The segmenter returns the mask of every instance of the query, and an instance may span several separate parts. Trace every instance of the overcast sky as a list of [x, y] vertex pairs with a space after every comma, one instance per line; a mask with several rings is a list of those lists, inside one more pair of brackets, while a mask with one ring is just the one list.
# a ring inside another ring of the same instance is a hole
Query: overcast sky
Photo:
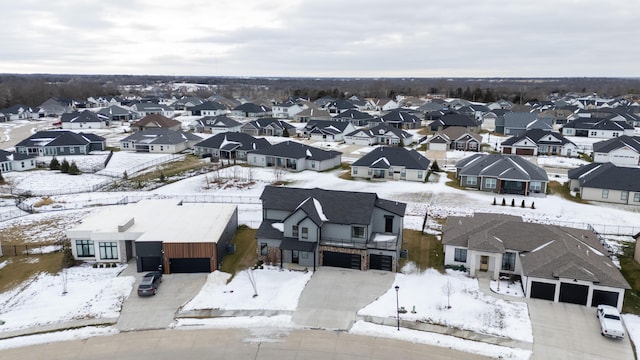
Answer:
[[133, 74], [231, 76], [385, 77], [640, 77], [640, 0], [502, 0], [396, 0], [392, 1], [352, 0], [102, 0], [21, 0], [3, 3], [0, 37], [0, 73]]

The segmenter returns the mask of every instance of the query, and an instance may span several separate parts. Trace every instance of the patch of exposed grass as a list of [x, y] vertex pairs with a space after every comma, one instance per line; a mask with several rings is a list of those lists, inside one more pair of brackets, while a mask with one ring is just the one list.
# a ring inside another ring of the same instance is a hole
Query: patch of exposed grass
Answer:
[[593, 162], [593, 159], [589, 154], [580, 152], [579, 154], [581, 159], [588, 162]]
[[447, 183], [444, 185], [457, 189], [462, 190], [466, 189], [464, 187], [460, 186], [460, 182], [456, 177], [456, 176], [455, 172], [447, 172], [447, 178], [452, 181], [445, 182]]
[[351, 172], [350, 170], [342, 173], [338, 176], [340, 179], [349, 180], [354, 180], [353, 175], [352, 177]]
[[146, 182], [159, 179], [162, 177], [167, 178], [179, 175], [185, 172], [199, 169], [204, 167], [208, 167], [211, 163], [204, 162], [198, 157], [194, 155], [186, 155], [184, 159], [180, 161], [174, 161], [157, 166], [155, 170], [131, 178], [132, 181]]
[[403, 232], [403, 242], [402, 249], [408, 250], [408, 259], [400, 259], [400, 269], [408, 262], [414, 262], [420, 271], [429, 268], [434, 268], [441, 272], [444, 271], [444, 255], [442, 242], [437, 239], [435, 235], [429, 234], [422, 234], [420, 231], [404, 229]]
[[256, 264], [257, 260], [257, 254], [256, 229], [252, 229], [242, 224], [238, 229], [232, 241], [232, 243], [236, 245], [236, 252], [233, 254], [228, 254], [224, 256], [221, 265], [221, 271], [227, 272], [233, 275]]
[[587, 204], [588, 202], [583, 200], [579, 197], [575, 197], [571, 195], [568, 183], [561, 184], [556, 181], [549, 181], [547, 189], [547, 194], [552, 195], [558, 195], [567, 200], [573, 201], [574, 202], [583, 204]]
[[45, 272], [54, 274], [59, 272], [62, 268], [62, 262], [63, 252], [53, 253], [38, 255], [24, 255], [9, 257], [3, 256], [0, 260], [9, 262], [0, 272], [0, 293], [9, 290], [21, 284], [39, 273]]
[[631, 287], [631, 290], [626, 290], [625, 295], [623, 309], [623, 313], [632, 313], [640, 316], [640, 265], [633, 257], [635, 244], [628, 244], [623, 249], [623, 254], [619, 257], [621, 268], [621, 272]]
[[38, 207], [50, 205], [54, 203], [54, 202], [51, 198], [47, 197], [46, 196], [32, 206], [37, 207]]

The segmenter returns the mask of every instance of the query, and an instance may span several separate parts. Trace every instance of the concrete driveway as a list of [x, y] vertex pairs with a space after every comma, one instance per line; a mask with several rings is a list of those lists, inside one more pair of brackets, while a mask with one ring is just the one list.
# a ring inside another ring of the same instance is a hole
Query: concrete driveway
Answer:
[[141, 297], [137, 296], [137, 286], [145, 273], [135, 273], [135, 264], [131, 265], [120, 275], [134, 275], [136, 279], [132, 292], [124, 304], [116, 325], [119, 331], [126, 331], [160, 329], [165, 329], [173, 322], [175, 315], [179, 308], [194, 297], [200, 290], [206, 281], [208, 273], [184, 274], [165, 274], [155, 296]]
[[314, 329], [325, 329], [348, 330], [355, 320], [356, 312], [376, 299], [390, 288], [395, 278], [395, 273], [374, 270], [364, 271], [327, 267], [320, 267], [313, 275], [301, 294], [297, 308], [293, 316], [293, 322], [298, 325]]
[[579, 359], [583, 360], [592, 359], [600, 359], [633, 360], [634, 356], [628, 336], [621, 340], [616, 340], [603, 337], [600, 333], [600, 327], [595, 308], [564, 303], [555, 303], [550, 301], [534, 299], [527, 299], [534, 338], [532, 359]]

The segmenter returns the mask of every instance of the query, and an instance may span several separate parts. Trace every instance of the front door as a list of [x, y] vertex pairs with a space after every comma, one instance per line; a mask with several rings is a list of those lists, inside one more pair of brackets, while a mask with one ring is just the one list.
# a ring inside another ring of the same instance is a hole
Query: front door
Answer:
[[299, 262], [299, 251], [297, 250], [292, 250], [292, 263], [298, 264]]
[[480, 258], [480, 271], [488, 271], [489, 265], [489, 256], [483, 255]]

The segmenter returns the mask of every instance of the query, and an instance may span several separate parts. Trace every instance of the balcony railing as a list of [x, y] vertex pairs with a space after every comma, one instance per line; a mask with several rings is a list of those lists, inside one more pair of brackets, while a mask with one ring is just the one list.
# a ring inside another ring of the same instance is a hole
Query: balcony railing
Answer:
[[331, 246], [358, 249], [368, 249], [391, 250], [397, 250], [398, 235], [393, 234], [374, 233], [367, 242], [365, 239], [356, 239], [352, 238], [348, 239], [343, 239], [326, 237], [322, 237], [320, 241], [320, 245], [327, 246]]

